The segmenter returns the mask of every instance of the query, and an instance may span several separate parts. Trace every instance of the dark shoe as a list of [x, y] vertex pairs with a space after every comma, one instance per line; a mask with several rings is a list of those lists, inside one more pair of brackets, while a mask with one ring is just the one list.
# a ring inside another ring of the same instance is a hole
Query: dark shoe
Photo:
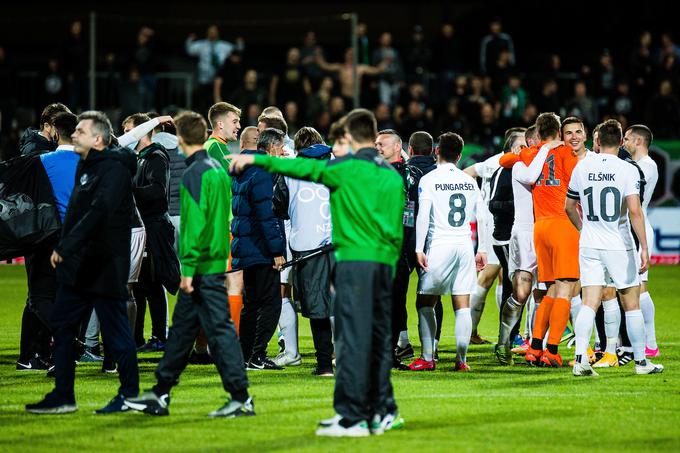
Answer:
[[116, 365], [114, 361], [106, 358], [105, 357], [102, 363], [102, 372], [105, 373], [113, 374], [117, 373], [117, 369]]
[[165, 416], [169, 415], [169, 409], [170, 399], [169, 394], [157, 395], [154, 391], [150, 390], [134, 398], [126, 398], [124, 403], [131, 409], [152, 415], [161, 416]]
[[78, 361], [84, 363], [93, 363], [100, 362], [104, 361], [104, 357], [95, 353], [96, 352], [92, 349], [86, 348], [85, 352], [83, 353]]
[[62, 414], [75, 412], [77, 411], [77, 407], [74, 401], [65, 401], [59, 398], [52, 393], [48, 393], [42, 401], [34, 404], [29, 404], [25, 406], [25, 411], [36, 414]]
[[618, 350], [617, 353], [619, 366], [624, 366], [633, 361], [634, 357], [633, 353], [629, 351]]
[[160, 352], [165, 350], [165, 341], [162, 341], [155, 337], [151, 337], [147, 342], [147, 343], [138, 348], [137, 352], [143, 353], [152, 352]]
[[50, 369], [50, 365], [43, 360], [36, 354], [36, 356], [27, 361], [18, 360], [16, 363], [16, 371], [45, 371]]
[[215, 363], [213, 358], [211, 357], [209, 353], [200, 353], [195, 350], [193, 350], [189, 358], [189, 363], [194, 364], [204, 365], [211, 364]]
[[244, 402], [240, 402], [229, 399], [224, 406], [208, 414], [209, 417], [214, 418], [232, 418], [244, 416], [255, 416], [254, 405], [252, 400], [252, 396]]
[[264, 370], [283, 370], [284, 368], [275, 364], [273, 361], [266, 357], [259, 358], [255, 358], [251, 359], [247, 366], [247, 370], [255, 371]]
[[409, 342], [404, 348], [397, 346], [395, 349], [394, 353], [397, 358], [401, 361], [408, 359], [413, 358], [415, 354], [412, 346]]
[[333, 377], [334, 375], [332, 368], [321, 368], [317, 366], [312, 372], [312, 375], [316, 376], [325, 377]]
[[117, 394], [114, 398], [110, 400], [108, 404], [100, 409], [94, 411], [94, 414], [102, 415], [122, 412], [126, 412], [130, 411], [130, 407], [125, 403], [125, 398], [122, 394]]

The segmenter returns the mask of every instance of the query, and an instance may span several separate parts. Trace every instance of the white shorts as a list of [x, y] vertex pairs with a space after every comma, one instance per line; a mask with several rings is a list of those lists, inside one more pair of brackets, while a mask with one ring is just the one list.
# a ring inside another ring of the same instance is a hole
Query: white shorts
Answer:
[[462, 295], [471, 294], [476, 284], [476, 268], [474, 252], [470, 245], [458, 244], [438, 244], [430, 247], [426, 254], [428, 266], [428, 271], [419, 270], [418, 294], [437, 295]]
[[131, 256], [128, 283], [134, 283], [138, 281], [144, 254], [146, 238], [145, 227], [139, 227], [137, 228], [133, 228], [131, 232]]
[[516, 270], [530, 272], [535, 278], [537, 269], [537, 259], [534, 245], [533, 234], [533, 230], [513, 229], [511, 235], [509, 251], [508, 270], [511, 279]]
[[489, 244], [487, 248], [487, 264], [492, 265], [500, 266], [500, 262], [491, 244], [492, 244], [493, 240], [492, 241], [492, 236], [493, 226], [491, 231], [487, 232], [487, 238], [486, 243]]
[[640, 281], [638, 273], [639, 265], [639, 254], [634, 250], [609, 250], [585, 248], [580, 248], [580, 257], [579, 261], [580, 269], [580, 279], [582, 287], [593, 286], [601, 286], [605, 287], [611, 281], [617, 289], [623, 289], [639, 285]]
[[[647, 221], [646, 223], [645, 228], [647, 242], [649, 251], [650, 255], [655, 237], [653, 228], [651, 226]], [[648, 269], [644, 273], [640, 274], [640, 279], [643, 283], [648, 281]], [[648, 267], [649, 270], [649, 264]]]

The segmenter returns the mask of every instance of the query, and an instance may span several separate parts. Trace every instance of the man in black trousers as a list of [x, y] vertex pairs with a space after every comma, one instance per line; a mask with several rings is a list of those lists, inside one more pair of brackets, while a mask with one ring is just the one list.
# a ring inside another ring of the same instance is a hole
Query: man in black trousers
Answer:
[[51, 322], [54, 330], [55, 346], [55, 387], [41, 402], [26, 405], [26, 411], [39, 414], [59, 414], [77, 411], [74, 390], [76, 352], [74, 342], [81, 320], [94, 308], [100, 320], [102, 332], [109, 353], [118, 365], [121, 385], [116, 396], [104, 407], [94, 412], [100, 414], [127, 411], [124, 398], [137, 396], [139, 389], [139, 377], [135, 346], [126, 311], [127, 285], [130, 261], [131, 225], [134, 209], [132, 189], [132, 180], [136, 167], [135, 156], [129, 151], [112, 146], [112, 125], [104, 113], [91, 111], [81, 114], [73, 138], [75, 150], [81, 158], [76, 171], [76, 183], [69, 202], [60, 240], [53, 252], [50, 261], [56, 269], [59, 286]]

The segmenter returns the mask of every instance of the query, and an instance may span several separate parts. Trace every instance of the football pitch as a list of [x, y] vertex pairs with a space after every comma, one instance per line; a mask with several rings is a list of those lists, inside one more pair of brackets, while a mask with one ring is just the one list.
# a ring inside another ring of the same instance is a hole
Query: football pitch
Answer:
[[[24, 404], [38, 401], [54, 384], [43, 372], [16, 372], [14, 363], [18, 355], [21, 317], [26, 295], [25, 274], [23, 266], [1, 266], [0, 271], [0, 451], [164, 451], [244, 451], [381, 451], [387, 453], [398, 451], [618, 451], [623, 450], [680, 451], [680, 267], [653, 267], [650, 288], [656, 307], [656, 332], [662, 355], [656, 360], [667, 367], [662, 375], [635, 376], [633, 366], [602, 370], [598, 378], [573, 378], [570, 369], [529, 369], [522, 364], [510, 368], [497, 366], [491, 345], [472, 346], [468, 358], [473, 373], [461, 374], [452, 371], [455, 352], [454, 319], [450, 304], [446, 304], [438, 369], [433, 372], [393, 372], [396, 399], [406, 423], [403, 430], [365, 439], [331, 439], [314, 437], [316, 421], [332, 416], [333, 379], [311, 376], [314, 360], [308, 321], [300, 317], [300, 342], [303, 365], [278, 372], [249, 372], [250, 391], [254, 398], [257, 417], [226, 420], [206, 418], [207, 413], [222, 405], [225, 395], [214, 365], [189, 365], [172, 394], [169, 417], [153, 417], [132, 413], [96, 417], [91, 413], [114, 396], [118, 385], [117, 375], [103, 375], [98, 364], [79, 364], [76, 373], [76, 397], [79, 410], [75, 414], [38, 416], [24, 412]], [[497, 336], [498, 314], [490, 291], [479, 333], [492, 340]], [[153, 371], [161, 353], [140, 355], [141, 388], [149, 388], [154, 382]], [[412, 286], [409, 302], [409, 332], [418, 352], [417, 323]], [[561, 351], [566, 360], [574, 353], [563, 345]], [[276, 354], [276, 343], [271, 341], [270, 355]], [[151, 330], [147, 315], [147, 334]]]

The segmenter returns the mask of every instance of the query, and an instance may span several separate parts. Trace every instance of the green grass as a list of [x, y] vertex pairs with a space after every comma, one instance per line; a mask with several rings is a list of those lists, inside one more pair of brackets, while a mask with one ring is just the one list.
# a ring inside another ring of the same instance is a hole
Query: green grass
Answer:
[[[21, 313], [26, 293], [24, 268], [0, 266], [2, 301], [0, 308], [0, 451], [9, 451], [293, 451], [456, 451], [653, 450], [680, 451], [680, 339], [678, 294], [680, 290], [680, 267], [655, 267], [652, 272], [651, 290], [657, 308], [657, 334], [666, 371], [658, 376], [634, 376], [632, 366], [602, 371], [598, 379], [575, 379], [568, 369], [531, 369], [518, 365], [510, 369], [497, 366], [489, 345], [472, 347], [468, 359], [474, 373], [464, 375], [452, 373], [454, 355], [453, 316], [450, 306], [446, 306], [441, 359], [437, 371], [430, 373], [395, 372], [393, 378], [396, 398], [407, 424], [404, 430], [369, 439], [321, 439], [314, 436], [315, 421], [332, 415], [333, 380], [312, 377], [313, 353], [308, 324], [302, 319], [300, 331], [303, 365], [277, 373], [250, 373], [251, 392], [255, 397], [257, 417], [232, 420], [209, 420], [205, 415], [223, 403], [225, 396], [214, 366], [189, 366], [173, 393], [170, 417], [155, 418], [137, 414], [96, 417], [90, 412], [108, 401], [117, 389], [117, 376], [102, 375], [96, 365], [78, 365], [76, 377], [78, 413], [61, 416], [37, 416], [23, 412], [24, 404], [37, 401], [50, 390], [53, 382], [41, 373], [19, 373], [13, 368], [18, 352]], [[498, 319], [491, 292], [480, 330], [487, 338], [494, 338]], [[159, 354], [142, 356], [140, 364], [142, 388], [150, 387]], [[409, 325], [412, 339], [417, 342], [417, 323], [411, 296]]]

